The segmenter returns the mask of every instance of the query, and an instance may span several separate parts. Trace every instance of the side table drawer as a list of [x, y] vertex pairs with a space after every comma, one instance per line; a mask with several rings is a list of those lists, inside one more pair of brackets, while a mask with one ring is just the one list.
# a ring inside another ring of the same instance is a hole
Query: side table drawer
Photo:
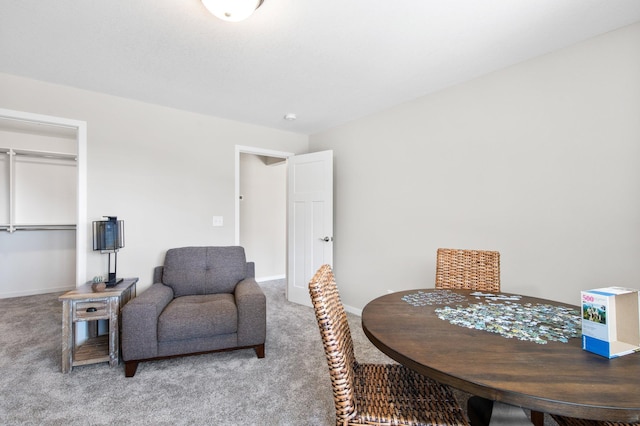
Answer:
[[73, 321], [81, 320], [104, 319], [109, 317], [108, 310], [108, 300], [99, 300], [97, 301], [88, 301], [76, 302], [74, 306], [73, 313]]

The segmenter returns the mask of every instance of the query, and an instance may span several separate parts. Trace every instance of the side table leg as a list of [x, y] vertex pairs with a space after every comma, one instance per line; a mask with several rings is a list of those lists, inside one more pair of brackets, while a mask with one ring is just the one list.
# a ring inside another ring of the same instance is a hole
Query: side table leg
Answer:
[[111, 297], [109, 300], [109, 363], [112, 368], [119, 364], [119, 323], [118, 319], [119, 309], [119, 297]]
[[62, 319], [62, 365], [61, 367], [62, 373], [68, 373], [71, 371], [73, 354], [74, 336], [73, 323], [71, 318], [72, 314], [72, 302], [69, 300], [63, 300]]

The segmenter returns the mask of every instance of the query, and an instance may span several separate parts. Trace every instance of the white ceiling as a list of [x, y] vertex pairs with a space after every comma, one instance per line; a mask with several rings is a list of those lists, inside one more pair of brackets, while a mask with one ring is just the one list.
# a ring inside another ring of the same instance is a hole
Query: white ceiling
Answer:
[[[225, 118], [310, 135], [424, 95], [601, 34], [640, 21], [640, 0], [309, 0], [266, 0], [250, 19], [240, 23], [223, 22], [209, 14], [199, 0], [0, 0], [0, 72], [8, 73]], [[282, 118], [290, 111], [299, 117], [293, 123]]]

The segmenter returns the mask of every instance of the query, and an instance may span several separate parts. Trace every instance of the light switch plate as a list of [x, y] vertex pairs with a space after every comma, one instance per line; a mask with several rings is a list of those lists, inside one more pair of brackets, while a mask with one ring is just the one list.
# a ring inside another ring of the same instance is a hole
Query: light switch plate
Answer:
[[213, 216], [212, 225], [215, 227], [222, 227], [223, 225], [223, 217], [221, 216]]

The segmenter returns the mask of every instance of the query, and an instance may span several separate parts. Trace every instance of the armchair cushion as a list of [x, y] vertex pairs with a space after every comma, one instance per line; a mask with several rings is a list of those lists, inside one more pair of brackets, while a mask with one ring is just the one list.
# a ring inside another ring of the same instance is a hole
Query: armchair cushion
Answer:
[[237, 324], [238, 314], [233, 294], [207, 294], [209, 295], [184, 296], [174, 299], [161, 314], [158, 320], [158, 337], [160, 341], [170, 341], [208, 337], [237, 332]]
[[197, 295], [223, 293], [233, 293], [237, 283], [245, 278], [247, 269], [244, 249], [240, 247], [187, 247], [167, 250], [162, 278], [162, 282], [173, 289], [175, 297], [190, 295]]

